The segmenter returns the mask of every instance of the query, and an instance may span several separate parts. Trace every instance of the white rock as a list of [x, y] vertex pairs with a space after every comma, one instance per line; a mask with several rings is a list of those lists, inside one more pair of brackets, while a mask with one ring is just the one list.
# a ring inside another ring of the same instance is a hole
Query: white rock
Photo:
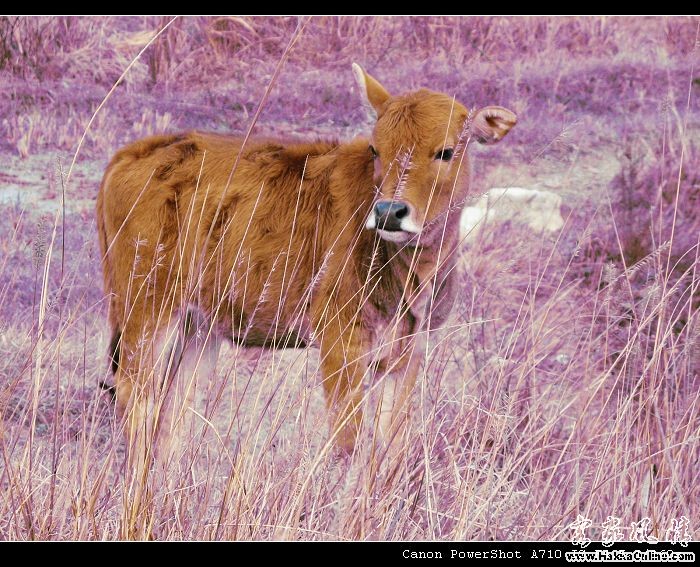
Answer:
[[553, 232], [561, 229], [564, 223], [561, 210], [562, 204], [562, 197], [553, 192], [517, 187], [493, 188], [483, 195], [475, 202], [463, 210], [461, 218], [460, 230], [462, 239], [467, 242], [474, 240], [482, 229], [482, 225], [511, 220], [522, 223], [528, 226], [535, 232]]

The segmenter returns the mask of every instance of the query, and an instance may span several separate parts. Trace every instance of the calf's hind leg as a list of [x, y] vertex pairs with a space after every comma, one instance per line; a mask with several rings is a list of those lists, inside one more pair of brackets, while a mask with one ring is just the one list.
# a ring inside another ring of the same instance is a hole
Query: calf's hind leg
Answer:
[[[176, 338], [178, 325], [175, 321], [151, 332], [151, 325], [137, 326], [134, 321], [130, 321], [130, 326], [122, 332], [119, 344], [118, 362], [116, 376], [116, 395], [117, 409], [124, 432], [127, 445], [127, 470], [133, 473], [133, 480], [138, 484], [145, 484], [150, 469], [157, 449], [160, 410], [163, 400], [163, 379], [171, 362], [172, 348]], [[118, 357], [113, 356], [113, 361]], [[155, 333], [156, 339], [152, 338]]]
[[146, 340], [151, 336], [148, 329], [144, 329], [138, 334], [128, 327], [122, 331], [119, 343], [118, 364], [116, 375], [116, 400], [117, 410], [126, 443], [125, 480], [126, 507], [124, 513], [122, 537], [139, 539], [152, 536], [152, 528], [147, 511], [152, 497], [152, 483], [151, 472], [156, 442], [157, 418], [158, 380], [157, 347], [152, 340]]
[[214, 375], [220, 347], [220, 338], [209, 319], [197, 309], [189, 309], [181, 321], [169, 354], [169, 360], [164, 372], [163, 395], [158, 418], [155, 456], [158, 464], [165, 468], [178, 462], [202, 428], [196, 426], [205, 424], [197, 414], [197, 392], [206, 391], [208, 379]]
[[[128, 361], [120, 361], [117, 376], [117, 405], [124, 424], [129, 452], [129, 464], [132, 470], [144, 472], [155, 463], [159, 469], [163, 469], [180, 457], [188, 441], [195, 433], [196, 415], [194, 409], [196, 393], [201, 378], [208, 377], [214, 373], [220, 345], [219, 335], [210, 327], [208, 320], [197, 310], [190, 310], [183, 316], [177, 316], [156, 331], [154, 341], [141, 341], [141, 348], [132, 353]], [[128, 343], [122, 339], [120, 354], [122, 360]]]

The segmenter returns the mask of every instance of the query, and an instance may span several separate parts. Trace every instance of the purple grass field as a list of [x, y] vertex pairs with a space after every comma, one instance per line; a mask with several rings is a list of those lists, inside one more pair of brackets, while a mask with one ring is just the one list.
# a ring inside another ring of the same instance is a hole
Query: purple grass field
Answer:
[[[645, 521], [647, 535], [667, 540], [672, 522], [687, 518], [687, 536], [700, 536], [700, 18], [392, 18], [312, 17], [287, 51], [303, 19], [251, 17], [115, 18], [0, 17], [0, 394], [0, 540], [110, 540], [130, 537], [181, 540], [570, 540], [577, 516], [591, 520], [588, 537], [599, 541], [609, 515], [619, 519], [624, 539], [633, 538], [632, 524]], [[518, 113], [519, 123], [500, 145], [474, 151], [473, 199], [495, 187], [524, 187], [560, 195], [565, 226], [553, 232], [536, 230], [516, 218], [490, 222], [462, 247], [459, 263], [460, 296], [446, 326], [429, 336], [428, 363], [420, 374], [405, 448], [405, 475], [368, 474], [375, 456], [369, 430], [362, 433], [352, 457], [338, 457], [330, 444], [316, 349], [267, 351], [224, 345], [216, 374], [197, 388], [206, 434], [188, 447], [190, 459], [138, 514], [129, 503], [134, 486], [125, 480], [125, 444], [110, 396], [98, 384], [112, 380], [107, 353], [110, 338], [94, 212], [100, 178], [112, 154], [123, 144], [149, 134], [197, 129], [244, 135], [254, 122], [253, 135], [349, 139], [372, 131], [350, 68], [359, 63], [394, 93], [425, 87], [452, 95], [468, 107], [502, 105]]]

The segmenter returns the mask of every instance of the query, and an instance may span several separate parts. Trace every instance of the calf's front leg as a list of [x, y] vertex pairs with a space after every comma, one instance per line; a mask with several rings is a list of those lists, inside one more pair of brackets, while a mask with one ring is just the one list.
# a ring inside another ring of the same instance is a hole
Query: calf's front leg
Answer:
[[331, 419], [331, 433], [338, 448], [345, 453], [352, 454], [362, 421], [363, 379], [368, 369], [368, 360], [369, 336], [360, 323], [351, 319], [344, 321], [340, 313], [326, 320], [327, 321], [320, 333], [321, 368], [326, 399]]

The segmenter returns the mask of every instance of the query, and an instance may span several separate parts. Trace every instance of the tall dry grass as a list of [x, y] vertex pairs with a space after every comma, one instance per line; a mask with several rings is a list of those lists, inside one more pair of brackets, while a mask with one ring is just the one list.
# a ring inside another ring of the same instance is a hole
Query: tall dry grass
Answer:
[[[650, 517], [650, 533], [664, 539], [671, 520], [685, 515], [696, 529], [700, 518], [696, 465], [700, 460], [700, 315], [698, 311], [698, 152], [691, 143], [698, 108], [689, 57], [697, 40], [697, 20], [611, 19], [326, 19], [312, 19], [287, 64], [321, 69], [318, 78], [305, 78], [281, 111], [274, 91], [260, 122], [269, 130], [303, 121], [304, 112], [318, 103], [323, 117], [349, 132], [361, 118], [345, 111], [355, 103], [337, 101], [336, 76], [354, 57], [384, 65], [393, 84], [412, 87], [421, 82], [449, 90], [456, 80], [447, 70], [460, 65], [485, 72], [495, 88], [475, 79], [464, 88], [476, 98], [506, 97], [522, 107], [525, 125], [499, 174], [515, 185], [532, 171], [576, 169], [578, 157], [603, 141], [623, 162], [610, 184], [595, 192], [596, 173], [574, 177], [590, 185], [588, 199], [567, 192], [575, 209], [559, 237], [547, 238], [514, 224], [494, 226], [463, 252], [459, 267], [463, 293], [447, 327], [431, 335], [404, 449], [404, 474], [392, 476], [374, 466], [377, 458], [369, 425], [351, 458], [339, 459], [330, 449], [314, 350], [265, 351], [224, 346], [216, 377], [199, 385], [203, 433], [188, 444], [189, 459], [135, 511], [132, 482], [113, 405], [97, 383], [109, 379], [105, 310], [91, 211], [69, 204], [79, 179], [64, 188], [65, 168], [57, 168], [48, 180], [58, 200], [67, 194], [69, 203], [47, 214], [5, 203], [0, 236], [0, 537], [4, 539], [112, 539], [135, 535], [171, 539], [568, 539], [568, 526], [579, 514], [592, 519], [594, 539], [608, 515], [619, 516], [629, 538], [631, 523]], [[270, 76], [298, 22], [294, 19], [180, 19], [166, 38], [137, 61], [122, 90], [142, 104], [135, 115], [119, 97], [97, 117], [85, 151], [105, 153], [129, 137], [188, 123], [216, 124], [221, 101], [244, 100], [234, 113], [248, 127], [263, 91], [262, 69]], [[0, 21], [0, 69], [15, 95], [2, 127], [14, 133], [3, 149], [28, 156], [55, 146], [73, 151], [94, 106], [88, 95], [95, 89], [103, 94], [164, 21], [146, 19], [4, 19]], [[143, 107], [144, 96], [172, 95], [197, 84], [191, 104], [208, 108], [185, 119], [180, 105]], [[42, 90], [61, 76], [86, 86], [73, 105], [66, 90]], [[618, 72], [637, 57], [631, 46], [654, 57], [627, 82]], [[556, 136], [575, 118], [587, 134], [575, 140]], [[406, 52], [418, 53], [427, 63], [396, 63]], [[215, 91], [219, 81], [235, 85], [231, 100]], [[684, 88], [669, 104], [669, 92], [682, 74]], [[629, 133], [623, 145], [609, 136], [616, 127]], [[654, 90], [659, 74], [669, 80], [663, 89]], [[498, 161], [488, 153], [479, 172]], [[645, 111], [665, 104], [653, 120]], [[284, 71], [277, 83], [294, 84]], [[590, 71], [577, 78], [570, 66]], [[620, 111], [640, 120], [623, 122]]]

